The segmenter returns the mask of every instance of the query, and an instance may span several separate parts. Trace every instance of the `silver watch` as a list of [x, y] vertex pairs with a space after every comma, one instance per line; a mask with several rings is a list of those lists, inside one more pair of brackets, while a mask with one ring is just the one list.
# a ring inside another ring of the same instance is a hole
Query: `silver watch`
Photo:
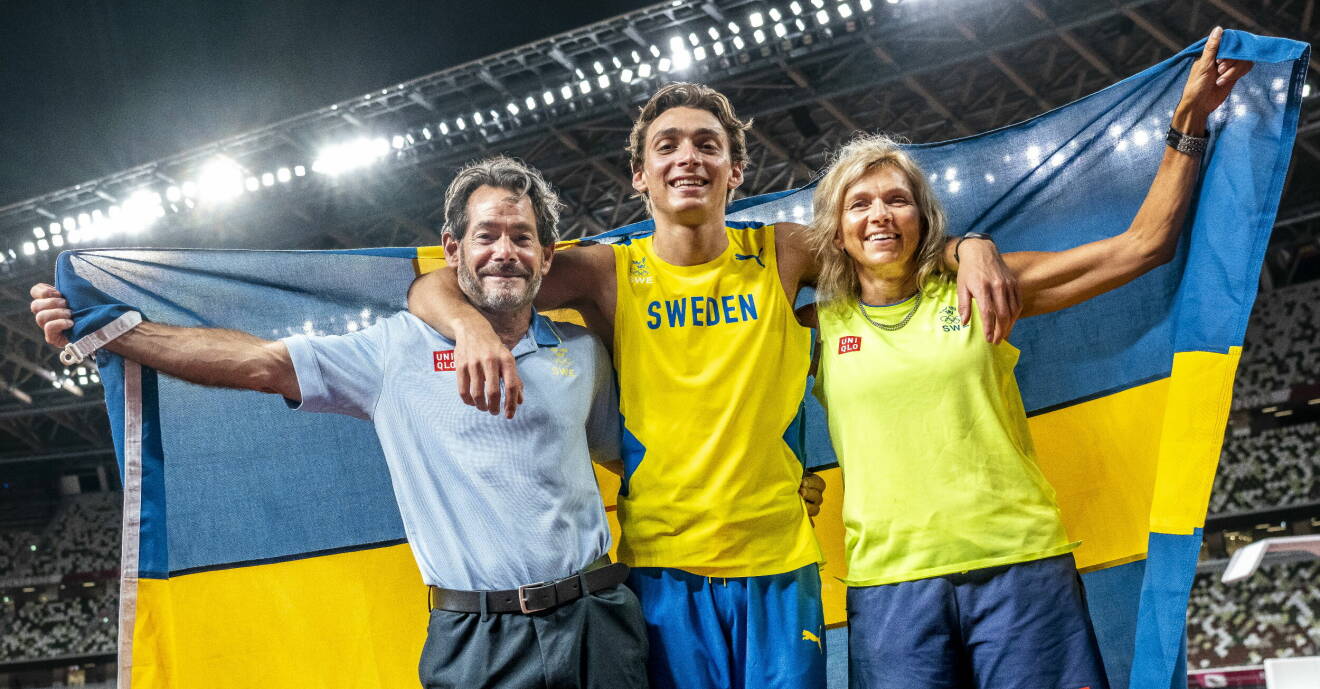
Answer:
[[1181, 132], [1170, 125], [1166, 140], [1167, 145], [1179, 152], [1198, 158], [1204, 154], [1209, 140], [1209, 136], [1200, 137], [1194, 136]]

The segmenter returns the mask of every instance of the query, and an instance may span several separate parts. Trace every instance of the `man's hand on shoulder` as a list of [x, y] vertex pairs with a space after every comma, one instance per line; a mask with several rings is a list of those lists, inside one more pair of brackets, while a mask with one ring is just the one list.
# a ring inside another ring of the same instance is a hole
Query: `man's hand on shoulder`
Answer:
[[456, 328], [454, 358], [459, 394], [464, 403], [495, 415], [503, 412], [506, 419], [512, 419], [518, 406], [523, 403], [523, 384], [517, 370], [516, 359], [484, 318], [464, 326], [461, 321]]
[[983, 239], [970, 239], [957, 248], [958, 258], [958, 271], [957, 282], [959, 310], [964, 326], [970, 322], [972, 315], [972, 300], [979, 307], [987, 341], [995, 344], [1007, 338], [1021, 313], [1022, 301], [1017, 278], [1005, 263], [994, 244]]

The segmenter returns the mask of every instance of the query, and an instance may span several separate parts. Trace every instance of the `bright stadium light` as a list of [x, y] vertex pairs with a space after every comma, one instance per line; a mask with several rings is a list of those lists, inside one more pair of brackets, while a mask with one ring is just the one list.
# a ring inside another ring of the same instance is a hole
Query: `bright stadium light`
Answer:
[[290, 181], [292, 175], [290, 169], [286, 167], [280, 167], [276, 173], [276, 179], [281, 183], [286, 183]]
[[449, 128], [446, 122], [441, 121], [438, 126], [438, 128], [442, 136], [444, 135], [448, 135], [449, 131]]
[[85, 228], [91, 224], [92, 220], [90, 214], [85, 212], [83, 213], [79, 213], [77, 217], [77, 223], [79, 228]]
[[[524, 102], [526, 107], [529, 111], [537, 109], [537, 102], [533, 96], [526, 97]], [[423, 134], [429, 139], [431, 138], [429, 130], [424, 129]]]
[[172, 185], [166, 188], [166, 199], [172, 203], [176, 203], [182, 199], [182, 194], [180, 188], [177, 186]]
[[734, 22], [730, 21], [727, 26], [731, 34], [737, 35], [736, 34], [740, 33], [740, 29], [739, 25]]
[[695, 47], [699, 45], [700, 41], [698, 35], [694, 32], [690, 32], [688, 36], [689, 42], [691, 46]]
[[851, 6], [846, 3], [842, 3], [838, 6], [837, 11], [839, 15], [842, 19], [846, 19], [850, 17], [853, 12]]
[[824, 0], [811, 0], [811, 4], [818, 9], [824, 8]]
[[713, 53], [717, 56], [723, 55], [725, 51], [724, 44], [721, 42], [715, 42], [712, 46]]
[[619, 69], [623, 66], [621, 61], [618, 56], [614, 56], [610, 59], [615, 69]]
[[560, 96], [565, 100], [571, 99], [573, 95], [573, 91], [571, 85], [567, 84], [561, 87]]
[[645, 78], [649, 77], [652, 73], [652, 69], [649, 63], [641, 63], [638, 67], [638, 76], [641, 78]]
[[553, 104], [555, 99], [554, 95], [551, 91], [547, 90], [543, 92], [542, 97], [543, 102], [548, 106]]
[[45, 239], [37, 240], [37, 248], [42, 251], [48, 251], [49, 247], [48, 241]]
[[633, 77], [633, 73], [631, 69], [625, 68], [620, 74], [620, 78], [623, 83], [631, 83]]
[[698, 61], [704, 60], [707, 56], [705, 50], [703, 46], [699, 46], [693, 49], [693, 58]]
[[[45, 230], [40, 227], [34, 227], [33, 230], [34, 237], [39, 239], [45, 237]], [[53, 227], [58, 227], [58, 225], [53, 224]]]
[[782, 19], [782, 15], [777, 8], [771, 8], [768, 13], [770, 20], [777, 22]]
[[787, 34], [787, 30], [785, 26], [781, 23], [776, 23], [774, 27], [774, 32], [776, 36], [780, 38], [784, 38]]
[[754, 28], [761, 27], [764, 23], [764, 18], [760, 12], [752, 12], [749, 17], [749, 24]]
[[667, 58], [661, 58], [658, 64], [658, 68], [660, 72], [667, 72], [670, 70], [671, 64], [670, 60]]
[[48, 225], [50, 234], [53, 234], [61, 230], [62, 226], [59, 223], [53, 222]]
[[795, 15], [800, 15], [802, 11], [802, 7], [800, 3], [796, 1], [791, 2], [789, 6], [790, 11]]
[[205, 201], [223, 201], [234, 197], [241, 193], [243, 182], [243, 174], [238, 165], [228, 158], [221, 156], [211, 160], [202, 169], [198, 179], [198, 195]]
[[65, 217], [62, 221], [62, 225], [64, 229], [70, 230], [76, 228], [76, 220], [72, 217]]
[[506, 107], [507, 111], [514, 116], [519, 115], [520, 109], [516, 103], [510, 102]]
[[391, 139], [391, 145], [395, 150], [402, 149], [405, 145], [404, 138], [400, 135], [394, 135]]
[[740, 36], [736, 36], [733, 38], [733, 42], [735, 49], [741, 50], [745, 47], [745, 43]]
[[598, 84], [601, 89], [608, 88], [610, 84], [610, 80], [609, 75], [603, 74], [598, 77]]
[[472, 118], [475, 124], [479, 126], [484, 124], [484, 117], [482, 113], [478, 111], [473, 113]]
[[630, 54], [634, 64], [640, 64], [641, 60], [640, 54], [636, 50], [632, 50]]
[[304, 165], [297, 165], [294, 169], [295, 176], [301, 177], [305, 176], [307, 171]]
[[583, 95], [588, 94], [591, 90], [591, 85], [589, 81], [584, 80], [578, 83], [579, 90]]
[[661, 54], [659, 48], [653, 44], [649, 46], [649, 50], [653, 57], [659, 58]]
[[680, 50], [673, 53], [672, 63], [675, 70], [685, 70], [690, 66], [692, 59], [691, 55], [685, 50]]
[[859, 0], [859, 5], [860, 9], [864, 12], [869, 12], [872, 8], [872, 4], [871, 0]]
[[34, 242], [24, 242], [22, 246], [22, 253], [27, 256], [32, 256], [36, 251]]
[[373, 164], [388, 154], [391, 147], [390, 142], [382, 137], [371, 139], [363, 137], [322, 149], [311, 167], [313, 171], [332, 176]]
[[753, 35], [756, 43], [759, 44], [764, 43], [766, 37], [764, 32], [760, 29], [756, 29]]
[[827, 11], [822, 9], [816, 13], [816, 18], [819, 24], [823, 26], [828, 24], [830, 20], [829, 15]]
[[62, 247], [64, 244], [64, 238], [61, 236], [53, 236], [50, 241], [53, 247], [58, 248]]
[[719, 39], [720, 35], [717, 29], [713, 26], [708, 28], [708, 34], [713, 42]]
[[261, 178], [261, 182], [263, 186], [268, 187], [273, 186], [275, 182], [275, 176], [272, 172], [267, 172], [262, 174]]
[[255, 192], [260, 188], [260, 184], [259, 179], [255, 177], [250, 176], [245, 179], [245, 188], [250, 192]]

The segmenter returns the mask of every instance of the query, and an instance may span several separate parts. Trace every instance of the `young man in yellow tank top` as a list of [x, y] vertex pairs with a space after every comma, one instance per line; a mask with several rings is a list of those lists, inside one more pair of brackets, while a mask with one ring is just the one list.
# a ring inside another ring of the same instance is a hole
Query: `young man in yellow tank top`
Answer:
[[[814, 281], [816, 268], [800, 224], [727, 223], [724, 209], [742, 178], [748, 158], [745, 133], [751, 124], [738, 119], [725, 96], [702, 85], [675, 83], [661, 88], [644, 106], [630, 136], [632, 186], [646, 201], [656, 228], [652, 234], [613, 245], [584, 246], [560, 254], [542, 286], [537, 308], [575, 308], [611, 347], [618, 376], [625, 439], [623, 484], [619, 495], [620, 559], [634, 568], [628, 584], [641, 599], [651, 641], [650, 679], [655, 687], [824, 687], [823, 625], [818, 567], [821, 557], [799, 489], [804, 466], [791, 440], [805, 390], [810, 348], [809, 332], [794, 319], [792, 304], [800, 287]], [[482, 317], [461, 299], [452, 271], [438, 271], [415, 284], [409, 305], [413, 312], [455, 339], [461, 397], [479, 408], [512, 416], [522, 392], [511, 357]], [[965, 243], [959, 289], [963, 321], [970, 317], [970, 297], [976, 297], [991, 341], [1006, 338], [1018, 307], [1015, 282], [988, 241]]]

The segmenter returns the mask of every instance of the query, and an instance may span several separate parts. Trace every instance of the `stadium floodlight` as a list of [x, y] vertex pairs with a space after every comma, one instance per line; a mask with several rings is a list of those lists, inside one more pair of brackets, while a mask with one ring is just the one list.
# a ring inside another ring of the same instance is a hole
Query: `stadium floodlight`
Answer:
[[840, 17], [841, 18], [846, 20], [851, 16], [853, 12], [851, 6], [846, 3], [842, 3], [837, 7], [837, 11]]
[[864, 12], [869, 12], [872, 8], [872, 4], [871, 0], [859, 0], [859, 5], [860, 9]]
[[1222, 583], [1233, 583], [1248, 578], [1259, 568], [1267, 553], [1284, 552], [1304, 552], [1320, 558], [1320, 534], [1267, 538], [1251, 543], [1235, 551], [1221, 578]]
[[638, 76], [642, 78], [646, 78], [650, 76], [652, 72], [652, 69], [649, 63], [641, 63], [638, 67]]
[[195, 196], [197, 191], [197, 186], [195, 182], [189, 181], [185, 181], [180, 188], [182, 194], [185, 198], [189, 198]]
[[774, 26], [774, 32], [776, 36], [780, 38], [784, 38], [787, 34], [787, 30], [785, 26], [781, 23], [776, 23]]
[[91, 224], [92, 220], [91, 215], [85, 212], [81, 213], [77, 216], [77, 223], [79, 228], [85, 228]]
[[382, 137], [371, 139], [362, 137], [339, 144], [329, 146], [321, 150], [312, 165], [312, 171], [333, 176], [373, 164], [388, 154], [391, 147], [390, 141]]
[[895, 5], [899, 4], [900, 0], [887, 0], [888, 4]]
[[512, 115], [515, 116], [519, 114], [520, 110], [519, 106], [513, 102], [509, 102], [506, 107], [507, 111]]
[[48, 241], [45, 239], [37, 240], [37, 248], [42, 251], [48, 251], [49, 247]]
[[753, 35], [755, 42], [758, 44], [764, 43], [766, 37], [764, 32], [760, 29], [756, 29]]
[[752, 12], [749, 16], [749, 23], [751, 27], [758, 28], [764, 24], [764, 18], [760, 12]]
[[795, 0], [789, 4], [790, 11], [795, 15], [800, 15], [802, 11], [802, 7], [800, 3]]
[[605, 74], [599, 75], [598, 82], [599, 88], [608, 88], [610, 84], [610, 80], [609, 75]]
[[632, 50], [630, 54], [634, 64], [640, 64], [641, 60], [641, 56], [636, 50]]
[[631, 82], [633, 77], [633, 73], [631, 69], [625, 68], [620, 74], [620, 78], [622, 82], [626, 84]]
[[678, 36], [673, 36], [669, 41], [670, 50], [674, 53], [685, 50], [685, 46], [682, 37]]
[[[34, 237], [39, 239], [45, 237], [45, 230], [40, 227], [34, 227], [33, 230]], [[53, 226], [58, 227], [58, 224]]]
[[768, 11], [768, 15], [771, 21], [778, 22], [782, 20], [782, 15], [780, 11], [776, 8], [772, 8]]
[[717, 42], [712, 45], [712, 49], [713, 53], [717, 56], [723, 55], [725, 51], [724, 44], [721, 42]]
[[472, 118], [475, 124], [479, 126], [484, 124], [484, 115], [478, 111], [473, 113]]
[[658, 64], [658, 68], [660, 72], [667, 72], [670, 70], [671, 64], [670, 60], [667, 58], [661, 58]]
[[391, 139], [391, 144], [394, 149], [402, 149], [405, 145], [404, 138], [400, 135], [394, 135]]
[[829, 13], [825, 10], [821, 9], [815, 15], [817, 20], [819, 24], [823, 26], [828, 24], [830, 20]]
[[649, 51], [653, 57], [658, 58], [661, 54], [659, 49], [656, 45], [652, 44], [649, 47]]
[[570, 100], [573, 95], [573, 91], [571, 85], [567, 84], [561, 87], [560, 96], [565, 100]]
[[65, 217], [62, 221], [62, 225], [64, 229], [73, 229], [77, 226], [74, 217]]
[[543, 91], [542, 98], [543, 102], [548, 106], [554, 104], [554, 94], [549, 90]]
[[24, 242], [22, 246], [22, 253], [27, 256], [30, 256], [34, 254], [36, 250], [34, 242]]
[[261, 177], [261, 182], [263, 186], [268, 187], [273, 186], [275, 182], [275, 177], [274, 173], [268, 172], [264, 172]]
[[736, 36], [733, 38], [733, 42], [735, 49], [741, 50], [745, 47], [745, 43], [740, 36]]
[[699, 45], [700, 41], [698, 35], [694, 32], [690, 32], [688, 36], [689, 42], [691, 46], [695, 47]]
[[579, 83], [579, 90], [583, 95], [588, 94], [591, 90], [591, 86], [590, 82], [584, 80]]
[[811, 4], [818, 9], [824, 8], [824, 0], [811, 0]]
[[198, 178], [198, 193], [200, 198], [205, 201], [224, 201], [242, 193], [243, 177], [242, 170], [235, 162], [224, 156], [220, 156], [211, 160], [202, 168]]
[[730, 33], [735, 35], [740, 33], [740, 28], [738, 24], [732, 21], [727, 24]]
[[255, 177], [250, 176], [245, 179], [245, 188], [250, 192], [255, 192], [260, 188], [260, 184], [259, 179]]
[[443, 135], [449, 135], [449, 128], [447, 124], [443, 121], [438, 123], [438, 128], [442, 136]]
[[62, 247], [64, 244], [64, 238], [61, 236], [53, 236], [50, 241], [53, 247], [58, 248]]
[[1310, 98], [1312, 91], [1312, 85], [1308, 82], [1303, 83], [1302, 96], [1304, 98]]
[[294, 169], [295, 176], [302, 177], [306, 175], [306, 170], [305, 166], [301, 165], [297, 165]]
[[605, 70], [604, 65], [598, 60], [593, 62], [593, 67], [594, 71], [598, 74], [603, 74]]
[[292, 175], [290, 169], [286, 167], [280, 167], [276, 173], [276, 179], [281, 183], [286, 183], [290, 181]]
[[63, 228], [59, 223], [53, 222], [48, 225], [48, 231], [53, 234], [61, 230]]
[[695, 60], [700, 61], [705, 59], [707, 55], [703, 46], [699, 46], [693, 49], [693, 56]]
[[[529, 96], [525, 98], [524, 104], [529, 111], [537, 109], [537, 103], [534, 97]], [[431, 138], [429, 130], [423, 128], [423, 133], [427, 139]]]
[[619, 57], [617, 56], [612, 56], [611, 60], [613, 65], [616, 69], [620, 69], [623, 65]]
[[166, 199], [172, 203], [176, 203], [181, 200], [182, 196], [181, 190], [178, 186], [170, 185], [166, 190]]
[[680, 71], [685, 70], [691, 65], [692, 57], [685, 49], [674, 53], [673, 56], [672, 63], [674, 69]]
[[708, 34], [712, 41], [716, 41], [721, 37], [717, 29], [713, 26], [708, 28]]

